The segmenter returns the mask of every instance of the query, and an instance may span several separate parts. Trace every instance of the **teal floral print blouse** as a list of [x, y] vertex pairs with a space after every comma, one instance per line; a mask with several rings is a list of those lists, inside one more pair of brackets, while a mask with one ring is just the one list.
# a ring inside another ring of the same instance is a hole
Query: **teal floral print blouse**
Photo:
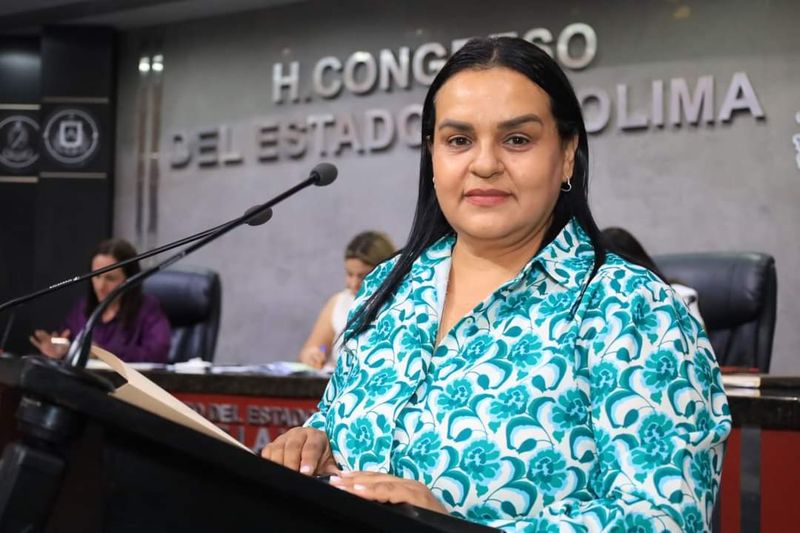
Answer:
[[[454, 236], [447, 236], [425, 250], [368, 330], [343, 345], [336, 369], [317, 411], [305, 425], [327, 432], [335, 459], [343, 469], [379, 471], [423, 482], [454, 516], [511, 531], [679, 531], [707, 531], [720, 480], [724, 442], [732, 426], [720, 372], [707, 336], [676, 293], [649, 271], [611, 254], [587, 286], [595, 255], [587, 235], [574, 219], [518, 273], [465, 316], [434, 346], [449, 274]], [[354, 306], [361, 305], [383, 281], [395, 263], [389, 260], [366, 277]]]

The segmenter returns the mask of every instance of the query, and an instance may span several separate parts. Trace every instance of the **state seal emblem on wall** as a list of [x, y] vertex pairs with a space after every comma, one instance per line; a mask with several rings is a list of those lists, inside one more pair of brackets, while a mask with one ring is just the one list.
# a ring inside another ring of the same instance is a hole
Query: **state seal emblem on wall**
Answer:
[[44, 145], [51, 157], [62, 163], [72, 165], [84, 163], [97, 151], [99, 139], [99, 130], [95, 121], [89, 114], [84, 111], [76, 109], [65, 109], [54, 114], [48, 121], [44, 131]]
[[35, 163], [39, 156], [37, 149], [36, 142], [39, 130], [39, 125], [33, 118], [23, 115], [11, 115], [0, 121], [0, 164], [12, 169], [23, 169]]

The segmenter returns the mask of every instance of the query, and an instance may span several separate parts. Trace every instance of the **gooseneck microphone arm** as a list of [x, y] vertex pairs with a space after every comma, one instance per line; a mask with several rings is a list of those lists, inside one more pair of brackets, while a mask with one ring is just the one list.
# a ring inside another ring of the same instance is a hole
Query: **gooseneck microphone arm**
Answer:
[[311, 185], [324, 186], [329, 184], [336, 178], [337, 170], [332, 164], [322, 163], [315, 166], [307, 179], [275, 197], [265, 203], [250, 209], [243, 215], [210, 231], [196, 242], [158, 264], [129, 278], [112, 290], [104, 300], [98, 304], [90, 316], [85, 326], [72, 342], [67, 357], [68, 364], [78, 367], [85, 367], [90, 351], [93, 330], [97, 322], [109, 305], [127, 290], [141, 283], [149, 276], [168, 267], [198, 249], [213, 241], [242, 224], [249, 223], [257, 225], [266, 222], [271, 216], [271, 207]]
[[226, 226], [223, 224], [216, 227], [162, 246], [127, 259], [87, 273], [59, 282], [48, 287], [26, 295], [18, 297], [0, 304], [0, 313], [6, 309], [14, 307], [47, 294], [67, 287], [79, 282], [115, 269], [123, 267], [129, 264], [175, 248], [202, 238]]
[[[225, 223], [193, 235], [137, 255], [133, 257], [84, 274], [67, 279], [35, 292], [12, 299], [0, 304], [0, 313], [7, 309], [12, 308], [39, 297], [62, 289], [84, 280], [150, 257], [198, 240], [223, 229], [229, 223]], [[247, 223], [253, 226], [263, 224], [268, 218], [258, 219], [257, 213], [264, 217], [265, 211], [259, 211], [260, 205], [248, 209], [244, 216], [249, 216]], [[333, 179], [325, 177], [330, 180], [325, 183], [318, 183], [325, 186], [336, 178], [336, 168], [330, 165], [333, 169]], [[312, 174], [323, 175], [315, 168]]]

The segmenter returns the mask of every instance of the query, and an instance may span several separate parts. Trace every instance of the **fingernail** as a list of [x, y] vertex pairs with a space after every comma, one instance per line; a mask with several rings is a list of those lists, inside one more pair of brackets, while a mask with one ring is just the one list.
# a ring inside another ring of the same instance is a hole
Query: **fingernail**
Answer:
[[342, 477], [350, 477], [356, 474], [355, 473], [354, 471], [342, 471], [341, 474]]
[[335, 484], [340, 484], [344, 481], [338, 476], [333, 475], [329, 477], [329, 483], [332, 484], [337, 485]]
[[314, 468], [310, 465], [302, 465], [300, 468], [300, 472], [304, 474], [309, 475], [313, 472]]
[[362, 484], [354, 484], [353, 489], [357, 491], [362, 491], [366, 489], [366, 486]]

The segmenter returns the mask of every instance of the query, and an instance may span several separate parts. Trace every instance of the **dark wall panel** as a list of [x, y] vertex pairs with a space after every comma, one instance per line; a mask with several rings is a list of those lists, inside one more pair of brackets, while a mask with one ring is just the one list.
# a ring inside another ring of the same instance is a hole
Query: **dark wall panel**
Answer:
[[[40, 42], [36, 37], [7, 37], [0, 37], [0, 302], [28, 292], [33, 288], [36, 204], [38, 185], [40, 79], [41, 75]], [[28, 350], [27, 336], [33, 325], [31, 310], [26, 307], [13, 314], [9, 312], [0, 316], [0, 342], [13, 315], [13, 323], [5, 349], [15, 352]]]
[[[35, 237], [36, 241], [34, 283], [37, 287], [46, 286], [88, 269], [88, 256], [97, 243], [111, 235], [112, 205], [113, 133], [114, 35], [111, 29], [84, 27], [54, 27], [44, 29], [42, 36], [42, 159], [40, 163], [40, 179], [36, 210]], [[85, 286], [75, 291], [64, 291], [47, 298], [47, 305], [37, 306], [37, 318], [45, 325], [56, 327], [73, 301], [75, 294], [84, 291]]]
[[13, 103], [20, 103], [25, 104], [38, 103], [40, 98], [40, 79], [41, 75], [40, 42], [38, 37], [16, 37], [0, 36], [0, 103], [6, 104]]
[[[52, 284], [88, 270], [88, 255], [98, 242], [111, 236], [112, 204], [114, 109], [114, 35], [111, 29], [86, 27], [57, 27], [44, 29], [40, 38], [0, 39], [0, 302]], [[6, 350], [19, 353], [32, 351], [27, 338], [35, 328], [55, 329], [61, 325], [65, 314], [76, 298], [87, 290], [86, 283], [26, 304], [17, 310]], [[37, 151], [35, 164], [14, 167], [13, 157], [21, 161], [26, 141]], [[13, 148], [11, 166], [3, 164], [4, 142]], [[12, 313], [0, 315], [0, 337]]]
[[42, 41], [42, 61], [46, 64], [42, 73], [43, 93], [44, 97], [111, 97], [114, 84], [113, 75], [113, 45], [114, 35], [113, 30], [106, 28], [78, 27], [50, 27], [45, 29]]
[[[12, 183], [0, 182], [0, 301], [4, 301], [31, 291], [33, 287], [34, 234], [33, 220], [35, 211], [37, 188], [36, 183]], [[27, 336], [33, 325], [28, 307], [19, 309], [14, 315], [11, 310], [0, 316], [0, 340], [9, 321], [14, 316], [13, 325], [5, 348], [15, 353], [27, 350]]]
[[[107, 201], [108, 192], [105, 180], [95, 179], [42, 179], [39, 184], [37, 198], [37, 217], [35, 223], [35, 267], [34, 276], [36, 288], [48, 286], [72, 276], [89, 270], [89, 255], [98, 242], [108, 237], [110, 233], [106, 212], [109, 208]], [[83, 294], [87, 281], [74, 290], [66, 289], [48, 296], [35, 306], [41, 326], [51, 329], [57, 328], [76, 297]]]

